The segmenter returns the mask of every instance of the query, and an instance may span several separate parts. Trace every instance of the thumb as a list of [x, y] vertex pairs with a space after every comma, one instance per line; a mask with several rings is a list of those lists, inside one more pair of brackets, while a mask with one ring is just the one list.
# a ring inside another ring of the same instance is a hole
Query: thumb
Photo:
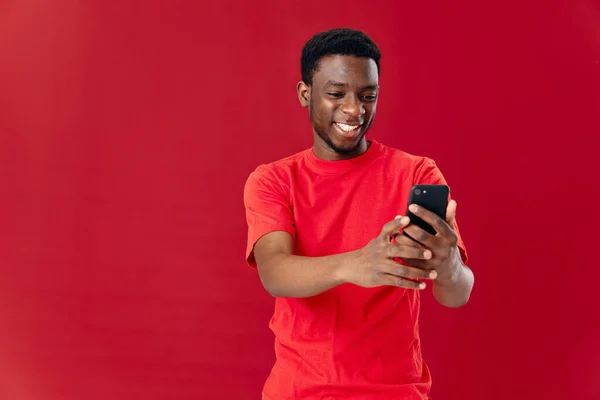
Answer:
[[405, 216], [398, 215], [392, 220], [386, 223], [383, 227], [380, 236], [381, 238], [390, 243], [397, 232], [405, 227], [410, 223], [410, 219]]
[[454, 200], [450, 200], [446, 211], [446, 221], [450, 227], [453, 227], [455, 222], [457, 206], [457, 202]]

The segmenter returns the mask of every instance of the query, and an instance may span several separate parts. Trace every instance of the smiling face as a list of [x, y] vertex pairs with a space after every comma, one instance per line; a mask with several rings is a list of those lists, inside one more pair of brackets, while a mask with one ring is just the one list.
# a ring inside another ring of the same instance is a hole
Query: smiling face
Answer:
[[314, 135], [314, 151], [317, 157], [326, 160], [335, 160], [352, 158], [364, 153], [368, 147], [365, 136], [375, 117], [378, 93], [378, 69], [375, 61], [369, 58], [344, 55], [325, 56], [319, 60], [318, 69], [313, 73], [311, 86], [301, 81], [298, 85], [298, 93], [301, 104], [308, 107]]

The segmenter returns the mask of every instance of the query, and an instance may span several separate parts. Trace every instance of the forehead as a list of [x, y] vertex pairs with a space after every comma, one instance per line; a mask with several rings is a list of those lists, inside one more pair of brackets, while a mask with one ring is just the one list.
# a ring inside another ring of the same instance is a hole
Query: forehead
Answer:
[[378, 76], [377, 65], [373, 59], [346, 55], [334, 55], [321, 58], [319, 62], [319, 67], [313, 76], [313, 84], [319, 86], [323, 85], [330, 81], [342, 82], [352, 86], [366, 86], [378, 84]]

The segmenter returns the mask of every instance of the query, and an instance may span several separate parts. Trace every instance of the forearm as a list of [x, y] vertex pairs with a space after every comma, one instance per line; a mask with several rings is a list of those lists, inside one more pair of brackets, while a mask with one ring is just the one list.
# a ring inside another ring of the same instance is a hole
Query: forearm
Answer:
[[317, 257], [309, 257], [286, 254], [281, 254], [270, 258], [267, 264], [259, 265], [259, 275], [265, 289], [274, 297], [284, 297], [301, 298], [315, 296], [346, 282], [341, 271], [350, 263], [354, 252], [349, 252], [329, 256]]
[[468, 302], [474, 283], [474, 277], [473, 273], [467, 266], [463, 264], [459, 256], [457, 256], [456, 265], [453, 269], [453, 273], [449, 276], [439, 276], [433, 283], [433, 295], [439, 303], [445, 306], [455, 308], [460, 307]]

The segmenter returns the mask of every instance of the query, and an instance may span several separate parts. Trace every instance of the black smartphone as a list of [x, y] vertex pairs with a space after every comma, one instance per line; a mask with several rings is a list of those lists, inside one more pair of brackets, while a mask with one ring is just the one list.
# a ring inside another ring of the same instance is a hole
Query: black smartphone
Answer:
[[[439, 184], [417, 184], [412, 187], [410, 194], [408, 205], [412, 204], [416, 204], [436, 214], [445, 220], [446, 218], [446, 210], [448, 205], [450, 189], [447, 185]], [[417, 225], [434, 236], [436, 233], [435, 229], [429, 224], [415, 215], [407, 209], [407, 215], [410, 219], [411, 223]]]

